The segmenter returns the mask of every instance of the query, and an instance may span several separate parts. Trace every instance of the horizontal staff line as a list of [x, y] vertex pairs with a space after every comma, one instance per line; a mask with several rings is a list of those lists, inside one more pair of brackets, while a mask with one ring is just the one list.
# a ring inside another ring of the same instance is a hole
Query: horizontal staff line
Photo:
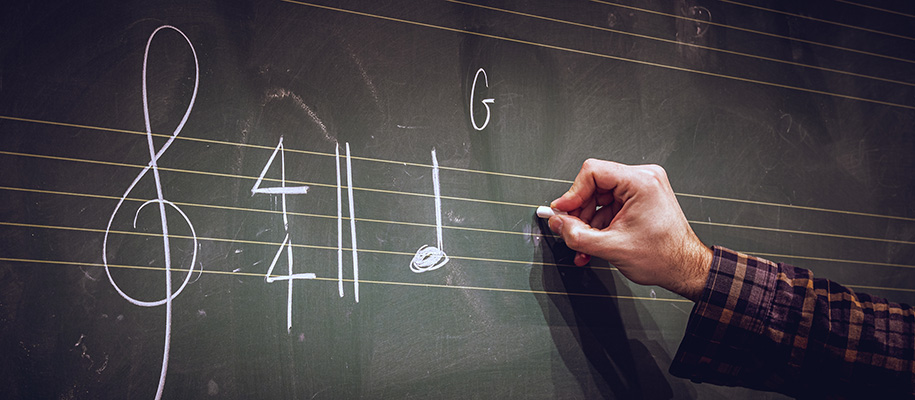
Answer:
[[[142, 165], [68, 157], [34, 154], [4, 151], [0, 151], [0, 155], [5, 155], [34, 158], [102, 165], [141, 169], [146, 168], [146, 164]], [[236, 179], [255, 180], [259, 177], [198, 170], [190, 170], [170, 167], [158, 166], [159, 171], [163, 171]], [[441, 196], [442, 199], [519, 207], [535, 209], [538, 205], [483, 199], [476, 199], [451, 196]], [[353, 186], [354, 190], [379, 193], [431, 198], [434, 194], [407, 192]], [[285, 180], [288, 185], [304, 185], [329, 188], [336, 188], [336, 185], [323, 183], [291, 180]], [[280, 183], [280, 179], [265, 177], [261, 180]]]
[[[915, 222], [915, 218], [872, 213], [859, 212], [808, 206], [759, 201], [715, 196], [676, 192], [676, 196], [749, 204], [823, 212], [908, 221]], [[147, 135], [143, 132], [58, 122], [7, 116], [0, 115], [0, 119], [24, 122], [102, 131], [142, 135]], [[574, 181], [522, 175], [440, 166], [440, 169], [444, 169], [461, 172], [476, 173], [559, 183], [571, 185]], [[238, 146], [273, 151], [276, 146], [268, 146], [230, 142], [182, 136], [178, 136], [178, 140], [183, 140], [230, 146]], [[357, 160], [406, 165], [418, 167], [432, 168], [432, 165], [353, 156]], [[333, 157], [333, 154], [293, 149], [284, 150], [295, 153]], [[170, 135], [153, 133], [157, 137], [170, 137]], [[433, 196], [426, 194], [416, 194], [427, 197]], [[264, 178], [269, 181], [274, 179]]]
[[[915, 268], [915, 265], [897, 264], [818, 257], [751, 252], [743, 252], [749, 254], [754, 254], [765, 257], [776, 257], [802, 259], [808, 260], [837, 262], [870, 266], [878, 266], [908, 268]], [[564, 264], [517, 260], [510, 260], [463, 256], [453, 256], [449, 258], [462, 260], [527, 265], [540, 265], [546, 267], [560, 267], [579, 268], [571, 264]], [[106, 233], [103, 229], [45, 225], [0, 221], [0, 226], [8, 226], [41, 229], [48, 229], [98, 233]], [[198, 237], [198, 240], [228, 243], [235, 243], [274, 246], [280, 246], [279, 242], [260, 241], [203, 237]], [[412, 257], [414, 253], [396, 251], [364, 249], [358, 249], [362, 252]], [[295, 244], [291, 246], [308, 249], [329, 250], [337, 251], [337, 247], [315, 245]], [[162, 235], [157, 233], [131, 232], [125, 231], [109, 231], [116, 234], [157, 237]], [[591, 266], [592, 269], [618, 271], [616, 267], [609, 267]], [[192, 240], [191, 236], [170, 234], [169, 238], [174, 238]], [[343, 249], [350, 252], [352, 249]]]
[[724, 223], [689, 220], [690, 224], [730, 228], [746, 229], [789, 234], [800, 234], [814, 236], [819, 236], [832, 238], [871, 241], [898, 244], [911, 245], [915, 244], [915, 242], [909, 241], [891, 239], [887, 239], [848, 235], [805, 231], [776, 228], [752, 226]]
[[[537, 265], [549, 267], [580, 268], [574, 265], [521, 260], [514, 260], [464, 256], [449, 256], [449, 259], [525, 265]], [[72, 231], [104, 234], [106, 230], [95, 228], [72, 227], [0, 221], [0, 226], [20, 227], [27, 228]], [[257, 245], [276, 247], [282, 245], [282, 242], [277, 242], [237, 239], [232, 239], [197, 236], [198, 241], [208, 241], [222, 243], [233, 243]], [[414, 253], [399, 251], [368, 249], [358, 248], [357, 252], [412, 257], [416, 254]], [[293, 243], [290, 245], [295, 248], [338, 251], [338, 247], [318, 245]], [[152, 237], [160, 237], [162, 233], [135, 232], [114, 230], [109, 233], [121, 235]], [[193, 240], [193, 236], [169, 234], [169, 238]], [[602, 267], [596, 266], [590, 268], [599, 270], [618, 271], [616, 267]], [[343, 251], [352, 251], [352, 248], [344, 248]]]
[[[818, 232], [735, 224], [696, 220], [688, 220], [689, 224], [731, 228], [768, 231], [772, 232], [792, 234], [801, 234], [834, 238], [871, 241], [911, 245], [915, 242], [899, 240]], [[110, 200], [120, 200], [120, 197], [70, 192], [0, 186], [0, 190], [36, 193], [67, 196], [95, 198]], [[173, 202], [179, 206], [185, 206], [216, 209], [231, 211], [256, 212], [275, 214], [282, 214], [282, 211], [258, 209], [230, 206], [184, 202]], [[444, 229], [460, 230], [487, 233], [517, 235], [535, 237], [554, 237], [554, 234], [516, 232], [484, 228], [463, 227], [443, 225]], [[389, 224], [433, 228], [437, 226], [432, 224], [362, 218], [356, 218], [356, 222], [368, 222], [382, 224]], [[335, 219], [336, 215], [294, 212], [287, 212], [287, 215], [328, 219]], [[125, 198], [130, 201], [143, 202], [147, 200], [135, 198]], [[350, 216], [341, 218], [349, 220]]]
[[738, 81], [816, 94], [894, 107], [915, 110], [915, 106], [853, 96], [794, 86], [716, 73], [633, 59], [559, 46], [494, 35], [425, 23], [378, 15], [351, 10], [303, 2], [291, 0], [279, 0], [285, 2], [373, 18], [409, 24], [452, 32], [506, 41], [556, 50], [632, 63], [677, 71]]
[[[437, 284], [384, 281], [359, 279], [361, 283], [416, 287], [446, 288], [451, 289], [474, 290], [517, 293], [578, 296], [635, 300], [681, 302], [688, 303], [693, 301], [683, 298], [659, 298], [632, 296], [609, 295], [582, 293], [550, 291], [470, 286], [461, 286]], [[0, 261], [57, 265], [72, 265], [103, 268], [105, 264], [85, 262], [31, 259], [0, 257]], [[246, 272], [222, 271], [201, 269], [201, 273], [217, 275], [254, 277], [265, 278], [265, 274]], [[166, 271], [163, 267], [128, 265], [120, 264], [109, 264], [109, 268], [161, 271]], [[877, 290], [915, 292], [915, 289], [854, 285], [842, 285], [847, 287]], [[315, 277], [314, 280], [334, 282], [339, 282], [338, 278]], [[185, 268], [170, 268], [174, 272], [193, 272]], [[343, 279], [343, 281], [353, 283], [354, 279]], [[270, 275], [275, 278], [283, 275]]]
[[[908, 268], [915, 268], [915, 265], [911, 265], [849, 260], [831, 258], [780, 254], [745, 251], [740, 251], [747, 254], [752, 254], [763, 257], [770, 257], [787, 258], [866, 265]], [[540, 265], [546, 267], [558, 267], [581, 268], [570, 264], [563, 264], [526, 261], [497, 259], [463, 256], [452, 256], [453, 259], [499, 263], [530, 265]], [[7, 222], [0, 222], [0, 226], [7, 226], [76, 231], [98, 233], [105, 233], [103, 229], [55, 226]], [[235, 239], [230, 239], [203, 237], [197, 237], [198, 240], [207, 241], [274, 246], [279, 246], [281, 243]], [[360, 249], [362, 252], [381, 254], [403, 256], [412, 256], [413, 253], [382, 250]], [[292, 243], [293, 247], [312, 249], [336, 251], [337, 248], [329, 246], [298, 244]], [[162, 234], [152, 233], [118, 231], [109, 231], [116, 234], [157, 237]], [[608, 267], [590, 266], [589, 269], [619, 271], [614, 267]], [[190, 240], [194, 238], [183, 235], [169, 235], [169, 237]], [[888, 290], [895, 290], [908, 291], [911, 289], [899, 288], [882, 288]], [[352, 249], [343, 249], [347, 252]]]
[[846, 0], [834, 0], [838, 2], [869, 9], [870, 9], [887, 13], [894, 14], [902, 16], [911, 18], [915, 18], [915, 15], [897, 11], [888, 9], [881, 8], [877, 7], [854, 2]]
[[538, 290], [482, 287], [472, 286], [458, 286], [438, 284], [429, 284], [398, 282], [379, 281], [363, 280], [360, 279], [360, 283], [364, 282], [380, 284], [442, 288], [448, 288], [468, 290], [475, 290], [500, 292], [521, 293], [551, 295], [560, 295], [584, 297], [609, 298], [618, 299], [652, 301], [681, 302], [690, 303], [693, 301], [683, 298], [657, 298], [633, 296], [627, 296], [603, 294], [578, 293]]
[[652, 10], [601, 0], [590, 0], [593, 2], [657, 15], [693, 22], [702, 23], [759, 35], [772, 37], [778, 39], [789, 40], [795, 42], [803, 43], [844, 51], [908, 63], [915, 64], [915, 60], [885, 55], [862, 50], [858, 50], [845, 47], [839, 46], [781, 35], [745, 28], [693, 18]]
[[[898, 240], [815, 232], [733, 224], [707, 222], [691, 220], [690, 224], [696, 224], [723, 227], [759, 230], [793, 234], [801, 234], [826, 237], [848, 239], [873, 241], [900, 244], [915, 244], [915, 242]], [[448, 196], [441, 196], [445, 199], [524, 207], [533, 209], [537, 206], [516, 203], [500, 202], [488, 200], [474, 200]], [[426, 197], [431, 197], [431, 195], [378, 189], [358, 188], [353, 189], [365, 191], [399, 195], [410, 195]], [[230, 206], [203, 205], [195, 203], [180, 203], [195, 206], [241, 210], [249, 210], [240, 208], [227, 208]], [[40, 158], [63, 159], [67, 161], [79, 160], [80, 159], [64, 158], [53, 156], [25, 155]], [[318, 184], [307, 182], [288, 181], [287, 183], [300, 184], [306, 184], [315, 186], [336, 187], [332, 185]], [[196, 173], [189, 171], [159, 167], [162, 170], [179, 172]], [[79, 196], [79, 194], [68, 192], [62, 192], [46, 191], [46, 193], [54, 193]], [[319, 214], [293, 213], [293, 215], [314, 216], [319, 216]], [[113, 163], [119, 166], [130, 166], [138, 168], [144, 167], [134, 165]], [[24, 155], [21, 153], [15, 153], [0, 151], [0, 154]], [[229, 176], [231, 177], [252, 179], [256, 178], [239, 176]], [[18, 188], [3, 187], [9, 190], [17, 190]], [[477, 228], [468, 228], [465, 230], [474, 230]], [[91, 160], [87, 162], [97, 162]], [[389, 221], [379, 221], [385, 223]]]
[[682, 193], [674, 193], [678, 196], [701, 199], [740, 203], [793, 209], [841, 214], [898, 220], [915, 222], [915, 218], [889, 215], [832, 209], [797, 205], [758, 201], [737, 199], [722, 197]]
[[725, 3], [759, 10], [813, 21], [823, 23], [829, 24], [851, 29], [897, 38], [907, 40], [915, 40], [915, 38], [897, 34], [862, 27], [823, 19], [819, 18], [792, 13], [780, 10], [763, 7], [739, 2], [731, 0], [717, 0], [724, 3]]
[[488, 6], [456, 0], [444, 0], [452, 3], [470, 6], [533, 18], [580, 27], [592, 29], [645, 39], [653, 40], [665, 43], [696, 48], [762, 60], [834, 73], [868, 79], [915, 87], [914, 83], [862, 74], [825, 67], [757, 55], [690, 43], [669, 39], [597, 26], [569, 21], [527, 13]]
[[[0, 186], [0, 190], [67, 196], [93, 198], [117, 201], [121, 198], [114, 196], [36, 189]], [[282, 215], [284, 211], [278, 210], [270, 210], [210, 204], [183, 202], [171, 202], [179, 206], [197, 207], [231, 211], [262, 213]], [[444, 229], [460, 230], [487, 233], [505, 234], [536, 237], [553, 236], [550, 234], [518, 232], [492, 229], [442, 225]], [[427, 228], [436, 228], [435, 224], [365, 218], [355, 218], [355, 222], [364, 222], [411, 226]], [[293, 216], [332, 219], [337, 219], [336, 215], [295, 212], [289, 211], [286, 215]], [[148, 200], [142, 199], [127, 197], [126, 201], [143, 202]], [[350, 220], [349, 216], [340, 216], [345, 220]]]
[[[606, 298], [633, 300], [680, 302], [691, 302], [691, 300], [679, 298], [658, 298], [631, 296], [553, 291], [503, 288], [475, 286], [401, 282], [359, 279], [359, 283], [414, 287], [437, 288], [513, 293], [555, 295]], [[104, 264], [98, 263], [29, 259], [0, 257], [0, 261], [60, 265], [72, 265], [104, 268]], [[235, 276], [258, 277], [266, 277], [266, 275], [253, 273], [220, 271], [202, 269], [201, 273]], [[161, 271], [166, 271], [161, 267], [126, 265], [122, 264], [109, 264], [109, 268]], [[315, 277], [313, 280], [339, 282], [339, 278]], [[169, 268], [173, 272], [193, 272], [185, 268]], [[343, 281], [353, 283], [354, 279], [343, 279]], [[283, 275], [270, 275], [277, 278]]]
[[[476, 170], [457, 167], [453, 167], [438, 165], [439, 170], [445, 170], [458, 172], [473, 173], [513, 178], [560, 183], [566, 183], [571, 184], [571, 181], [553, 178], [548, 178], [517, 174], [490, 171]], [[355, 156], [351, 156], [355, 160], [366, 161], [417, 167], [430, 168], [434, 167], [430, 164], [426, 164], [413, 162], [407, 162], [392, 160], [387, 160], [374, 158]]]
[[915, 60], [906, 59], [877, 53], [843, 47], [819, 42], [786, 36], [745, 28], [738, 27], [710, 21], [708, 21], [671, 14], [658, 11], [640, 8], [602, 0], [589, 0], [593, 2], [657, 15], [693, 22], [706, 24], [770, 37], [829, 48], [844, 51], [908, 63], [915, 64]]
[[[9, 116], [0, 115], [0, 119], [23, 122], [59, 126], [73, 128], [95, 130], [118, 133], [146, 136], [146, 132], [114, 128], [69, 123]], [[444, 166], [439, 165], [439, 169], [444, 170], [523, 179], [571, 184], [571, 181], [552, 178], [539, 177], [517, 174]], [[276, 146], [270, 146], [199, 138], [179, 135], [176, 139], [196, 142], [257, 149], [273, 151]], [[417, 167], [432, 168], [431, 164], [381, 159], [358, 156], [351, 156], [355, 160]], [[299, 154], [329, 157], [335, 157], [334, 153], [328, 153], [283, 147], [285, 151]], [[170, 138], [170, 134], [152, 133], [153, 137]]]

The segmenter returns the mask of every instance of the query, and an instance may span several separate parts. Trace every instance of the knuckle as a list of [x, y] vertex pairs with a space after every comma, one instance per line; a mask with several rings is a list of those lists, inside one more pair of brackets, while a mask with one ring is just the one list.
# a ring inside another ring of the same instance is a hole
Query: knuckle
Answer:
[[564, 232], [562, 236], [567, 246], [575, 250], [579, 249], [582, 243], [582, 239], [581, 230], [573, 227]]
[[657, 164], [648, 164], [650, 165], [646, 165], [646, 167], [647, 171], [655, 177], [658, 178], [666, 177], [666, 172], [664, 168]]
[[643, 172], [645, 176], [648, 183], [655, 185], [664, 185], [668, 178], [666, 172], [662, 166], [656, 164], [652, 164], [643, 166]]

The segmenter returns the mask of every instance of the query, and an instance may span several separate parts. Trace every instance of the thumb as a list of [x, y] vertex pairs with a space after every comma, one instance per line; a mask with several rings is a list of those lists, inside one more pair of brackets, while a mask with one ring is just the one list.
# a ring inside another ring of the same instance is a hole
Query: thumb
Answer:
[[605, 232], [595, 229], [575, 216], [567, 215], [557, 215], [550, 218], [549, 223], [550, 228], [561, 237], [569, 248], [578, 252], [593, 255], [599, 252], [600, 244], [604, 238]]

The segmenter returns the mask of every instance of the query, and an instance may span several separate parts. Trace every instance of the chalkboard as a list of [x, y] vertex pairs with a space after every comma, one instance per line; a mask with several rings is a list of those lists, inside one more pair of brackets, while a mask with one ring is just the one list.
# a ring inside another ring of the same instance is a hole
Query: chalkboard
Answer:
[[587, 157], [665, 166], [686, 216], [704, 242], [810, 268], [815, 274], [897, 302], [915, 302], [915, 7], [908, 1], [627, 0], [241, 1], [52, 1], [4, 1], [0, 34], [0, 380], [5, 398], [324, 399], [355, 398], [773, 398], [773, 394], [689, 382], [667, 374], [693, 304], [662, 289], [631, 284], [605, 261], [574, 268], [568, 251], [534, 215], [534, 209], [563, 194]]

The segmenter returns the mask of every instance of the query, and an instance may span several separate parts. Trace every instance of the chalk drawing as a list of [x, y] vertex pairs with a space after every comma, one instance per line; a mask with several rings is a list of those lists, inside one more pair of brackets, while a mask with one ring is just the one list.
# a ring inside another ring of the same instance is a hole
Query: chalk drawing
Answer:
[[353, 184], [351, 157], [349, 144], [345, 143], [346, 156], [347, 178], [347, 184], [349, 207], [351, 235], [352, 253], [354, 284], [354, 296], [357, 303], [359, 302], [359, 280], [358, 259], [356, 237], [356, 221], [354, 207]]
[[445, 252], [443, 246], [441, 206], [441, 198], [439, 178], [439, 168], [435, 148], [431, 152], [433, 164], [432, 172], [436, 221], [436, 246], [425, 245], [419, 248], [411, 261], [410, 266], [411, 270], [416, 273], [420, 273], [434, 270], [442, 267], [450, 260]]
[[[288, 281], [287, 298], [287, 332], [291, 332], [292, 322], [292, 298], [293, 280], [300, 279], [316, 279], [315, 273], [307, 273], [293, 274], [293, 261], [292, 244], [288, 232], [283, 242], [280, 246], [267, 271], [265, 277], [266, 283], [273, 283], [279, 281]], [[288, 272], [288, 275], [274, 276], [273, 271], [282, 253], [284, 247], [286, 248]]]
[[[128, 187], [113, 210], [107, 226], [102, 248], [102, 257], [108, 279], [119, 295], [133, 304], [144, 307], [152, 307], [166, 304], [166, 313], [164, 347], [159, 381], [155, 398], [161, 399], [166, 378], [169, 358], [173, 308], [172, 301], [186, 286], [195, 267], [198, 247], [197, 236], [192, 223], [185, 213], [175, 204], [165, 199], [158, 166], [158, 160], [171, 145], [186, 124], [195, 102], [199, 84], [199, 65], [195, 48], [187, 36], [178, 28], [168, 25], [163, 25], [154, 30], [148, 39], [145, 50], [142, 71], [142, 86], [143, 108], [150, 161]], [[110, 271], [107, 252], [109, 236], [114, 219], [123, 204], [134, 188], [150, 170], [153, 175], [158, 198], [143, 203], [136, 211], [134, 221], [134, 228], [136, 228], [136, 217], [142, 208], [151, 203], [158, 203], [162, 233], [165, 268], [166, 293], [163, 299], [156, 301], [140, 301], [128, 295], [117, 285]], [[150, 45], [157, 33], [165, 29], [174, 30], [186, 40], [193, 55], [195, 66], [195, 76], [193, 93], [185, 113], [180, 122], [164, 145], [157, 151], [154, 144], [149, 114], [147, 87], [147, 68]], [[178, 211], [190, 229], [194, 243], [192, 259], [187, 276], [177, 291], [173, 291], [171, 279], [172, 266], [166, 205]]]
[[[287, 333], [291, 332], [292, 322], [292, 309], [293, 281], [299, 279], [315, 279], [316, 275], [311, 273], [294, 274], [293, 249], [293, 244], [289, 234], [289, 226], [286, 197], [288, 195], [306, 194], [309, 188], [308, 186], [302, 186], [286, 187], [285, 152], [283, 144], [283, 137], [280, 137], [278, 144], [272, 153], [251, 190], [252, 195], [259, 194], [279, 195], [281, 199], [283, 221], [286, 234], [284, 241], [279, 247], [267, 271], [265, 278], [266, 283], [273, 283], [279, 281], [287, 281]], [[261, 185], [265, 175], [278, 154], [280, 155], [281, 173], [280, 186], [263, 188]], [[273, 276], [273, 271], [282, 253], [284, 246], [286, 250], [288, 275]]]
[[495, 101], [494, 97], [481, 100], [486, 110], [486, 116], [482, 125], [478, 126], [473, 115], [473, 108], [475, 96], [475, 91], [477, 80], [481, 74], [483, 75], [485, 86], [489, 87], [487, 74], [482, 67], [476, 73], [471, 87], [470, 106], [470, 117], [473, 127], [477, 130], [483, 130], [489, 123], [491, 115], [491, 110], [489, 104], [493, 104]]
[[[349, 144], [345, 142], [345, 156], [349, 216], [352, 247], [354, 293], [355, 301], [359, 303], [359, 285], [358, 254], [356, 236], [356, 224], [353, 190], [352, 165]], [[344, 297], [343, 272], [343, 234], [342, 179], [342, 175], [340, 166], [341, 162], [339, 148], [339, 143], [335, 147], [336, 184], [337, 206], [337, 228], [338, 232], [337, 243], [337, 252], [338, 292], [340, 297]]]
[[335, 158], [336, 176], [337, 214], [338, 245], [337, 250], [338, 274], [338, 290], [340, 298], [344, 296], [343, 275], [343, 246], [342, 219], [342, 195], [341, 174], [340, 165], [339, 142], [335, 146]]

